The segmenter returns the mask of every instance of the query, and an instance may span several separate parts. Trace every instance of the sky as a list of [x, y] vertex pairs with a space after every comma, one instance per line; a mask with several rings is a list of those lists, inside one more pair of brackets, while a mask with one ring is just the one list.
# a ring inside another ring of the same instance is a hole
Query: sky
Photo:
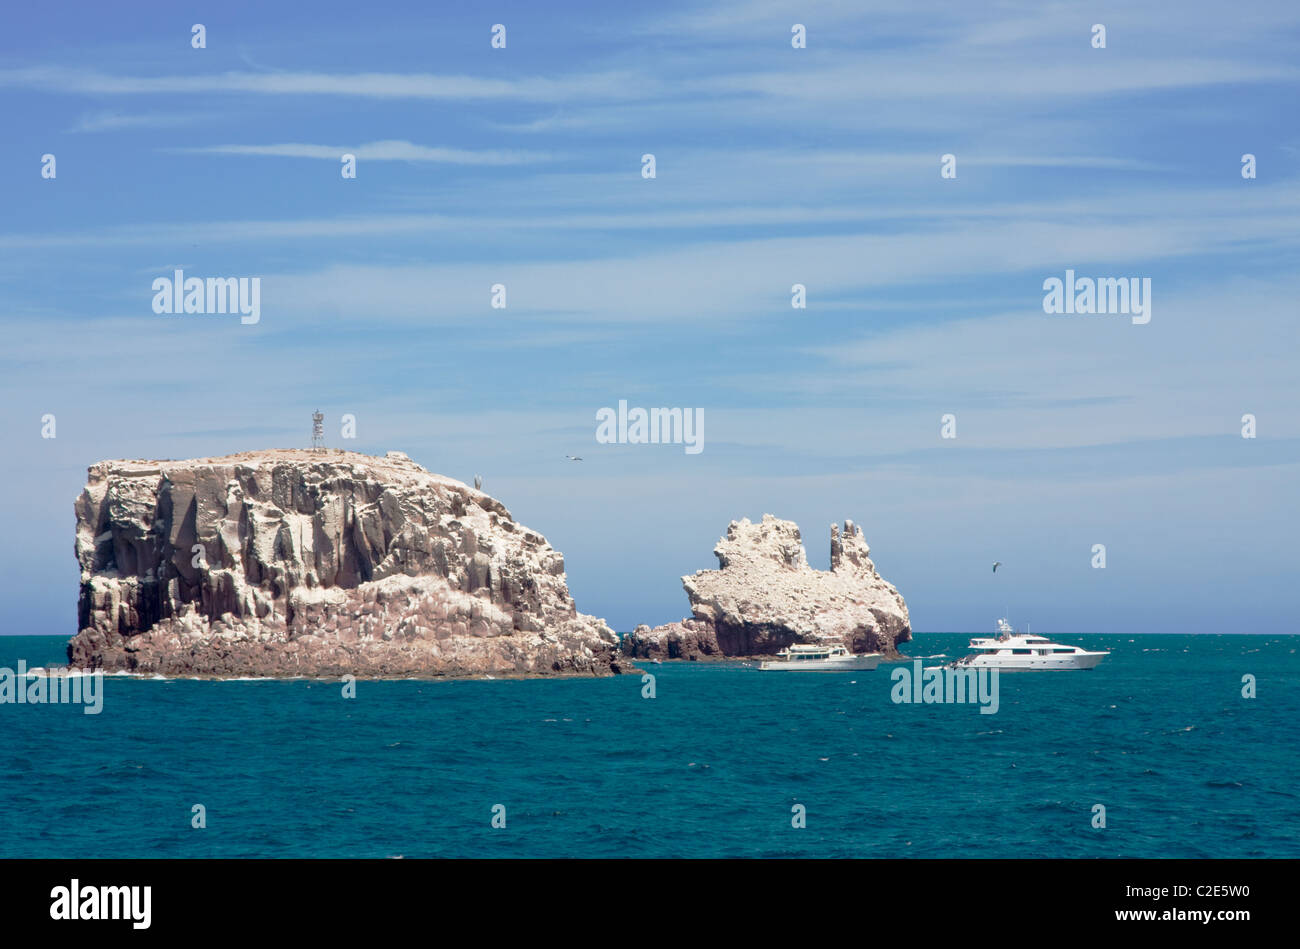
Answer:
[[[680, 576], [717, 566], [711, 550], [731, 520], [771, 513], [799, 523], [811, 565], [826, 569], [832, 521], [861, 523], [879, 572], [905, 595], [916, 631], [991, 631], [999, 615], [1040, 632], [1297, 633], [1300, 290], [1300, 5], [1290, 2], [799, 2], [270, 4], [237, 2], [6, 7], [0, 38], [0, 462], [0, 633], [75, 634], [74, 502], [90, 464], [105, 458], [187, 458], [309, 444], [312, 410], [324, 413], [327, 445], [375, 454], [400, 449], [429, 469], [483, 487], [563, 553], [576, 606], [623, 630], [689, 615]], [[154, 313], [152, 281], [179, 269], [189, 276], [260, 278], [261, 317]], [[1078, 276], [1150, 279], [1152, 317], [1044, 313], [1044, 280]], [[619, 404], [702, 411], [704, 446], [597, 443], [596, 412]], [[492, 285], [507, 287], [506, 308], [491, 307]], [[342, 177], [342, 154], [356, 155], [356, 178]], [[793, 284], [806, 286], [806, 308], [791, 307]], [[356, 417], [356, 438], [342, 438], [343, 415]]]

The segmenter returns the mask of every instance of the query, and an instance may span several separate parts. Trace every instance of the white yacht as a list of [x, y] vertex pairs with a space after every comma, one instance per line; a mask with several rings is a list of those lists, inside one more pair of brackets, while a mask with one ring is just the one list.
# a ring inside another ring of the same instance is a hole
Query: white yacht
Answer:
[[882, 656], [878, 653], [853, 654], [844, 645], [795, 644], [778, 652], [775, 659], [761, 661], [758, 668], [762, 671], [842, 671], [875, 670]]
[[1088, 651], [1076, 646], [1063, 645], [1039, 636], [1017, 633], [1005, 619], [999, 619], [997, 637], [972, 638], [970, 645], [976, 652], [952, 664], [956, 667], [995, 668], [1002, 670], [1063, 670], [1092, 669], [1107, 655], [1109, 651]]

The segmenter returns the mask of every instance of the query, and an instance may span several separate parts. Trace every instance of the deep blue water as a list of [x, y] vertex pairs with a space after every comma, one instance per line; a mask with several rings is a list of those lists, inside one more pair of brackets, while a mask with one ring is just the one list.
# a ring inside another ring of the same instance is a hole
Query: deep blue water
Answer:
[[[860, 673], [769, 675], [737, 664], [653, 664], [657, 698], [644, 699], [640, 676], [584, 680], [360, 682], [351, 701], [336, 682], [106, 680], [103, 714], [85, 716], [79, 706], [0, 705], [0, 857], [408, 856], [885, 857], [1300, 857], [1300, 636], [1068, 636], [1065, 641], [1114, 651], [1095, 672], [1003, 674], [998, 714], [980, 715], [976, 705], [894, 705], [890, 666]], [[62, 638], [0, 636], [0, 667], [62, 662]], [[967, 634], [923, 634], [905, 647], [912, 655], [964, 654]], [[207, 828], [191, 829], [191, 805], [206, 806]], [[1241, 677], [1257, 676], [1258, 698], [1241, 698]], [[494, 804], [506, 805], [506, 829], [489, 826]], [[1107, 829], [1090, 826], [1095, 803], [1107, 807]], [[791, 807], [806, 806], [807, 828], [791, 828]]]

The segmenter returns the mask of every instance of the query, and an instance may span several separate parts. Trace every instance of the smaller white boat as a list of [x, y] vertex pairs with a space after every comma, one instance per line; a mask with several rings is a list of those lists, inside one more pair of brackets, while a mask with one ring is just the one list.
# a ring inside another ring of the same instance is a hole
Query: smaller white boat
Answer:
[[842, 671], [875, 670], [882, 656], [878, 653], [853, 654], [844, 645], [795, 644], [778, 652], [775, 659], [760, 661], [759, 671]]

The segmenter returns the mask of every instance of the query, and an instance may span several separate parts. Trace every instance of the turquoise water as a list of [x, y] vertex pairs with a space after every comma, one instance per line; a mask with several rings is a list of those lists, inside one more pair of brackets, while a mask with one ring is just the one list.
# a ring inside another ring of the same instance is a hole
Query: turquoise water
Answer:
[[[491, 857], [780, 857], [1300, 857], [1300, 636], [1068, 636], [1062, 640], [1114, 652], [1095, 672], [1003, 674], [998, 714], [980, 715], [976, 705], [895, 705], [889, 667], [858, 673], [767, 675], [742, 665], [683, 663], [644, 666], [656, 676], [654, 700], [643, 698], [641, 677], [533, 681], [359, 682], [355, 699], [343, 699], [339, 683], [316, 681], [158, 681], [106, 678], [103, 714], [85, 716], [79, 706], [1, 705], [0, 857]], [[0, 668], [61, 662], [63, 639], [0, 636]], [[924, 634], [904, 647], [915, 656], [963, 654], [967, 634]], [[1258, 698], [1241, 698], [1241, 678], [1256, 675]], [[191, 829], [191, 806], [206, 807], [207, 828]], [[1107, 829], [1092, 829], [1092, 806], [1106, 806]], [[806, 806], [806, 829], [790, 826], [794, 804]], [[505, 805], [506, 828], [490, 826], [495, 804]]]

